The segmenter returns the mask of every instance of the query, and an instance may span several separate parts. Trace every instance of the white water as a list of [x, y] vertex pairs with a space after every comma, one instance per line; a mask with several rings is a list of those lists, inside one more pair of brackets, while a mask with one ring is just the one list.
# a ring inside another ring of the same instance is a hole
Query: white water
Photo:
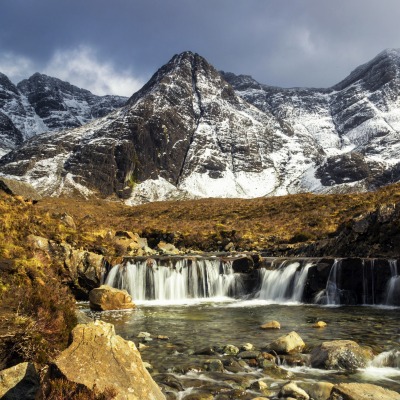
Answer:
[[309, 268], [314, 264], [310, 262], [303, 267], [300, 267], [300, 263], [291, 261], [283, 261], [276, 270], [261, 269], [262, 283], [258, 298], [260, 300], [266, 300], [276, 302], [276, 303], [301, 302], [308, 273]]
[[177, 260], [173, 263], [167, 260], [167, 265], [157, 265], [156, 260], [150, 259], [146, 261], [139, 261], [116, 266], [110, 271], [105, 283], [116, 288], [128, 290], [134, 301], [157, 300], [155, 301], [182, 302], [192, 299], [220, 298], [233, 297], [239, 297], [244, 293], [241, 275], [233, 272], [232, 262], [228, 261], [200, 259], [187, 259]]
[[400, 305], [400, 276], [398, 272], [397, 260], [389, 260], [390, 267], [391, 273], [391, 277], [388, 282], [386, 288], [385, 305]]
[[339, 259], [335, 259], [334, 263], [330, 271], [327, 283], [326, 290], [326, 305], [340, 305], [341, 301], [340, 300], [340, 292], [339, 285], [341, 274], [341, 265], [342, 261]]

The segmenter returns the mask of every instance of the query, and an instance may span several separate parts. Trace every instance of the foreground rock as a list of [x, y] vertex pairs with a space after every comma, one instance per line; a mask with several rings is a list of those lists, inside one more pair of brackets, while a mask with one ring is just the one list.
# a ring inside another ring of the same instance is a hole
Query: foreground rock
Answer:
[[133, 342], [127, 341], [115, 334], [114, 325], [100, 321], [96, 321], [89, 324], [77, 325], [72, 332], [72, 344], [58, 356], [49, 369], [49, 377], [53, 379], [60, 378], [82, 385], [91, 390], [95, 387], [97, 391], [102, 392], [107, 388], [114, 387], [118, 392], [115, 399], [120, 400], [124, 399], [129, 400], [165, 400], [165, 397], [144, 366], [139, 352]]
[[343, 383], [334, 386], [331, 393], [330, 400], [400, 400], [400, 394], [396, 392], [386, 389], [376, 385], [363, 383]]
[[288, 334], [280, 337], [275, 341], [268, 345], [269, 350], [272, 350], [279, 354], [289, 354], [298, 352], [302, 352], [305, 347], [305, 344], [299, 335], [294, 331], [293, 331]]
[[14, 400], [25, 399], [27, 400], [34, 399], [39, 389], [39, 377], [33, 364], [25, 362], [2, 371], [0, 371], [0, 398], [4, 400]]
[[98, 288], [92, 290], [89, 294], [90, 308], [96, 311], [118, 310], [127, 309], [131, 309], [135, 308], [135, 304], [132, 302], [132, 298], [126, 290], [120, 290], [107, 285], [103, 285]]
[[323, 342], [320, 346], [316, 347], [311, 353], [311, 364], [313, 368], [335, 369], [352, 371], [358, 368], [362, 368], [366, 366], [368, 362], [372, 360], [373, 356], [371, 349], [359, 346], [356, 342], [349, 340], [337, 340], [335, 341]]

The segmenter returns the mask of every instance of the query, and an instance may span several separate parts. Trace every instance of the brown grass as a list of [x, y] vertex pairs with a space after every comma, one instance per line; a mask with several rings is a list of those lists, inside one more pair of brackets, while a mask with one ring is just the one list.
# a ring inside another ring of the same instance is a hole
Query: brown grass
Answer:
[[184, 201], [156, 202], [133, 207], [126, 206], [121, 203], [113, 203], [101, 200], [90, 201], [54, 198], [44, 199], [36, 205], [36, 210], [50, 215], [64, 210], [74, 218], [79, 232], [74, 238], [80, 246], [101, 245], [108, 247], [105, 238], [108, 230], [129, 230], [149, 239], [150, 245], [156, 245], [160, 239], [173, 242], [178, 246], [204, 250], [217, 250], [231, 240], [240, 248], [248, 250], [261, 249], [283, 243], [294, 243], [326, 238], [335, 233], [340, 224], [356, 216], [373, 210], [382, 203], [393, 203], [400, 200], [400, 185], [396, 184], [381, 189], [375, 192], [356, 194], [319, 195], [301, 194], [269, 198], [247, 199], [208, 199]]

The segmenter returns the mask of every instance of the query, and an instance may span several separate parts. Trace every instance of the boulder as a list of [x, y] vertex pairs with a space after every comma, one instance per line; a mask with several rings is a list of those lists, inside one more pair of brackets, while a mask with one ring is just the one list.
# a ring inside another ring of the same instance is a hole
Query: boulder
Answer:
[[376, 385], [364, 383], [341, 383], [333, 387], [329, 400], [400, 400], [400, 394], [391, 390], [386, 389]]
[[120, 290], [107, 285], [103, 285], [98, 288], [92, 290], [89, 294], [90, 307], [92, 310], [99, 311], [114, 310], [131, 309], [135, 308], [135, 304], [132, 302], [132, 298], [126, 290]]
[[338, 340], [334, 341], [324, 342], [321, 345], [313, 349], [310, 361], [313, 368], [335, 369], [352, 371], [366, 366], [368, 362], [372, 360], [373, 356], [371, 349], [359, 346], [356, 342], [349, 340]]
[[278, 321], [272, 320], [273, 321], [269, 321], [260, 326], [261, 329], [280, 329], [281, 327], [280, 323]]
[[302, 352], [305, 347], [305, 343], [298, 334], [294, 331], [280, 337], [276, 340], [268, 345], [269, 350], [272, 350], [279, 354], [289, 354], [298, 352]]
[[39, 376], [33, 364], [25, 362], [4, 370], [0, 371], [0, 398], [4, 400], [14, 400], [25, 399], [27, 400], [34, 399], [40, 387]]
[[309, 400], [309, 396], [304, 390], [299, 387], [293, 382], [289, 382], [281, 388], [279, 395], [279, 397], [290, 397], [301, 400]]
[[95, 387], [97, 391], [102, 392], [107, 388], [114, 387], [117, 391], [116, 400], [140, 400], [144, 399], [165, 400], [165, 397], [144, 366], [139, 352], [133, 342], [126, 340], [115, 334], [114, 325], [101, 321], [96, 321], [89, 324], [77, 325], [72, 332], [72, 344], [60, 354], [50, 366], [48, 376], [51, 379], [61, 378], [93, 390]]

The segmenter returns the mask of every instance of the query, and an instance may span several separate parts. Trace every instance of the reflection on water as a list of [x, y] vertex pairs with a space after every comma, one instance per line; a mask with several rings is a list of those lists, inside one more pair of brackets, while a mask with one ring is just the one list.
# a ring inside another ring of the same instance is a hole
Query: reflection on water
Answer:
[[[155, 340], [146, 344], [149, 347], [142, 352], [142, 358], [151, 363], [156, 371], [178, 370], [189, 363], [196, 363], [193, 351], [209, 346], [223, 346], [227, 344], [240, 345], [247, 342], [254, 344], [257, 348], [262, 348], [280, 336], [294, 330], [303, 338], [308, 350], [327, 340], [343, 339], [354, 340], [360, 344], [370, 346], [377, 355], [383, 352], [400, 350], [400, 308], [356, 307], [325, 307], [298, 304], [293, 306], [282, 305], [252, 300], [253, 301], [207, 302], [189, 305], [156, 305], [142, 304], [135, 310], [124, 312], [108, 312], [96, 314], [96, 318], [115, 324], [116, 332], [125, 338], [138, 342], [137, 336], [139, 332], [146, 331], [153, 335], [165, 335], [169, 337], [168, 341]], [[351, 375], [336, 371], [329, 372], [302, 367], [292, 368], [296, 380], [312, 379], [336, 382], [366, 381], [400, 391], [400, 370], [392, 368], [379, 368], [373, 366]], [[281, 329], [272, 331], [260, 330], [259, 326], [269, 320], [278, 320], [281, 324]], [[328, 323], [327, 328], [315, 329], [311, 325], [318, 320], [322, 320]]]

